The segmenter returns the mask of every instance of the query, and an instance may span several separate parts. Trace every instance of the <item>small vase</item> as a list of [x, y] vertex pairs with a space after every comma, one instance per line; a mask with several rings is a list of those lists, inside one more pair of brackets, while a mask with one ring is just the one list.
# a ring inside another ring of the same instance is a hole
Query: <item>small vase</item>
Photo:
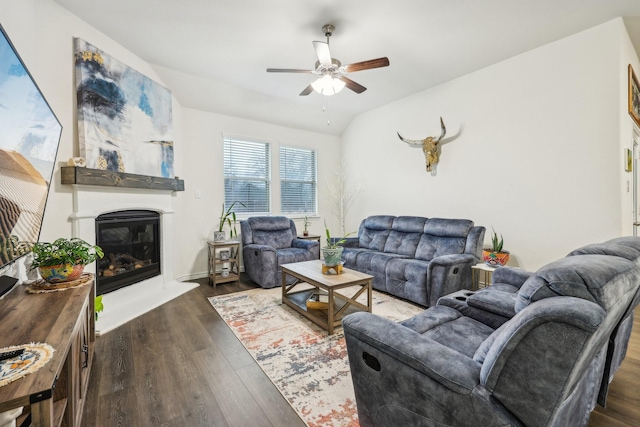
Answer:
[[81, 265], [61, 264], [62, 265], [48, 266], [42, 266], [38, 267], [41, 276], [47, 283], [58, 283], [76, 280], [82, 275], [85, 266]]
[[226, 236], [225, 231], [214, 231], [214, 241], [217, 242], [224, 241], [226, 240]]
[[303, 231], [303, 236], [305, 237], [309, 236], [309, 232], [306, 230]]

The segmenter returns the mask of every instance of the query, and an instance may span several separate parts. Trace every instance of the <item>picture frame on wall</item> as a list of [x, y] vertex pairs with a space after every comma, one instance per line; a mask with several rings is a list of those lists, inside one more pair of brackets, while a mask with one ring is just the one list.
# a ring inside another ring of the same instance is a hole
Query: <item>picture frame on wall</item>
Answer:
[[631, 64], [629, 64], [628, 69], [628, 110], [630, 115], [633, 119], [637, 126], [640, 126], [640, 85]]

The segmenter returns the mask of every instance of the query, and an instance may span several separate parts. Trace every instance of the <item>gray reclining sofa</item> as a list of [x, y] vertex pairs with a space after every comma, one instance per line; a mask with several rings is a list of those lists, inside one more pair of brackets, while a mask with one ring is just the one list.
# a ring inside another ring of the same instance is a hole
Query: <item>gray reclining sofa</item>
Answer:
[[471, 266], [481, 261], [481, 257], [485, 228], [474, 225], [473, 221], [462, 219], [452, 219], [428, 218], [412, 216], [396, 216], [379, 215], [366, 218], [360, 224], [357, 237], [348, 238], [344, 246], [343, 258], [345, 267], [353, 269], [373, 276], [373, 288], [413, 302], [426, 307], [434, 305], [441, 296], [463, 289], [470, 289], [472, 282]]
[[[613, 363], [608, 353], [613, 341], [619, 349], [625, 346], [626, 322], [637, 303], [640, 284], [640, 237], [630, 237], [585, 247], [532, 273], [500, 268], [494, 274], [494, 286], [494, 303], [503, 312], [487, 315], [487, 296], [484, 307], [468, 305], [474, 313], [447, 305], [452, 299], [464, 303], [479, 293], [461, 291], [408, 320], [396, 323], [370, 313], [357, 313], [346, 316], [343, 323], [361, 427], [400, 425], [430, 426], [586, 426], [604, 382], [609, 382], [605, 369]], [[513, 283], [520, 280], [518, 286], [497, 282], [508, 278]]]

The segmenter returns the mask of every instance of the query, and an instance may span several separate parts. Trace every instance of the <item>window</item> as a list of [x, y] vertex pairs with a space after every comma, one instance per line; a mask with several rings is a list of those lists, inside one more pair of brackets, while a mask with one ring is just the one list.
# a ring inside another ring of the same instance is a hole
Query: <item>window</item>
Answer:
[[316, 180], [316, 154], [315, 150], [311, 150], [287, 147], [280, 147], [280, 154], [281, 205], [281, 213], [316, 213], [316, 189], [317, 185]]
[[270, 213], [270, 149], [268, 143], [238, 140], [224, 137], [224, 167], [225, 209], [229, 207], [233, 202], [241, 202], [247, 207], [244, 207], [238, 203], [233, 208], [236, 213]]

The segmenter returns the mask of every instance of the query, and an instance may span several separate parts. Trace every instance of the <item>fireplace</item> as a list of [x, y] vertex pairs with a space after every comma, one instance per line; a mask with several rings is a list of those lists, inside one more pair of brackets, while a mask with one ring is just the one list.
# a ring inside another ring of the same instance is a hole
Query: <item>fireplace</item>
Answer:
[[96, 292], [100, 295], [128, 286], [161, 274], [160, 249], [160, 214], [156, 212], [147, 210], [126, 210], [102, 214], [95, 218], [96, 236], [96, 244], [102, 248], [104, 253], [104, 258], [98, 260], [96, 268], [97, 285]]

